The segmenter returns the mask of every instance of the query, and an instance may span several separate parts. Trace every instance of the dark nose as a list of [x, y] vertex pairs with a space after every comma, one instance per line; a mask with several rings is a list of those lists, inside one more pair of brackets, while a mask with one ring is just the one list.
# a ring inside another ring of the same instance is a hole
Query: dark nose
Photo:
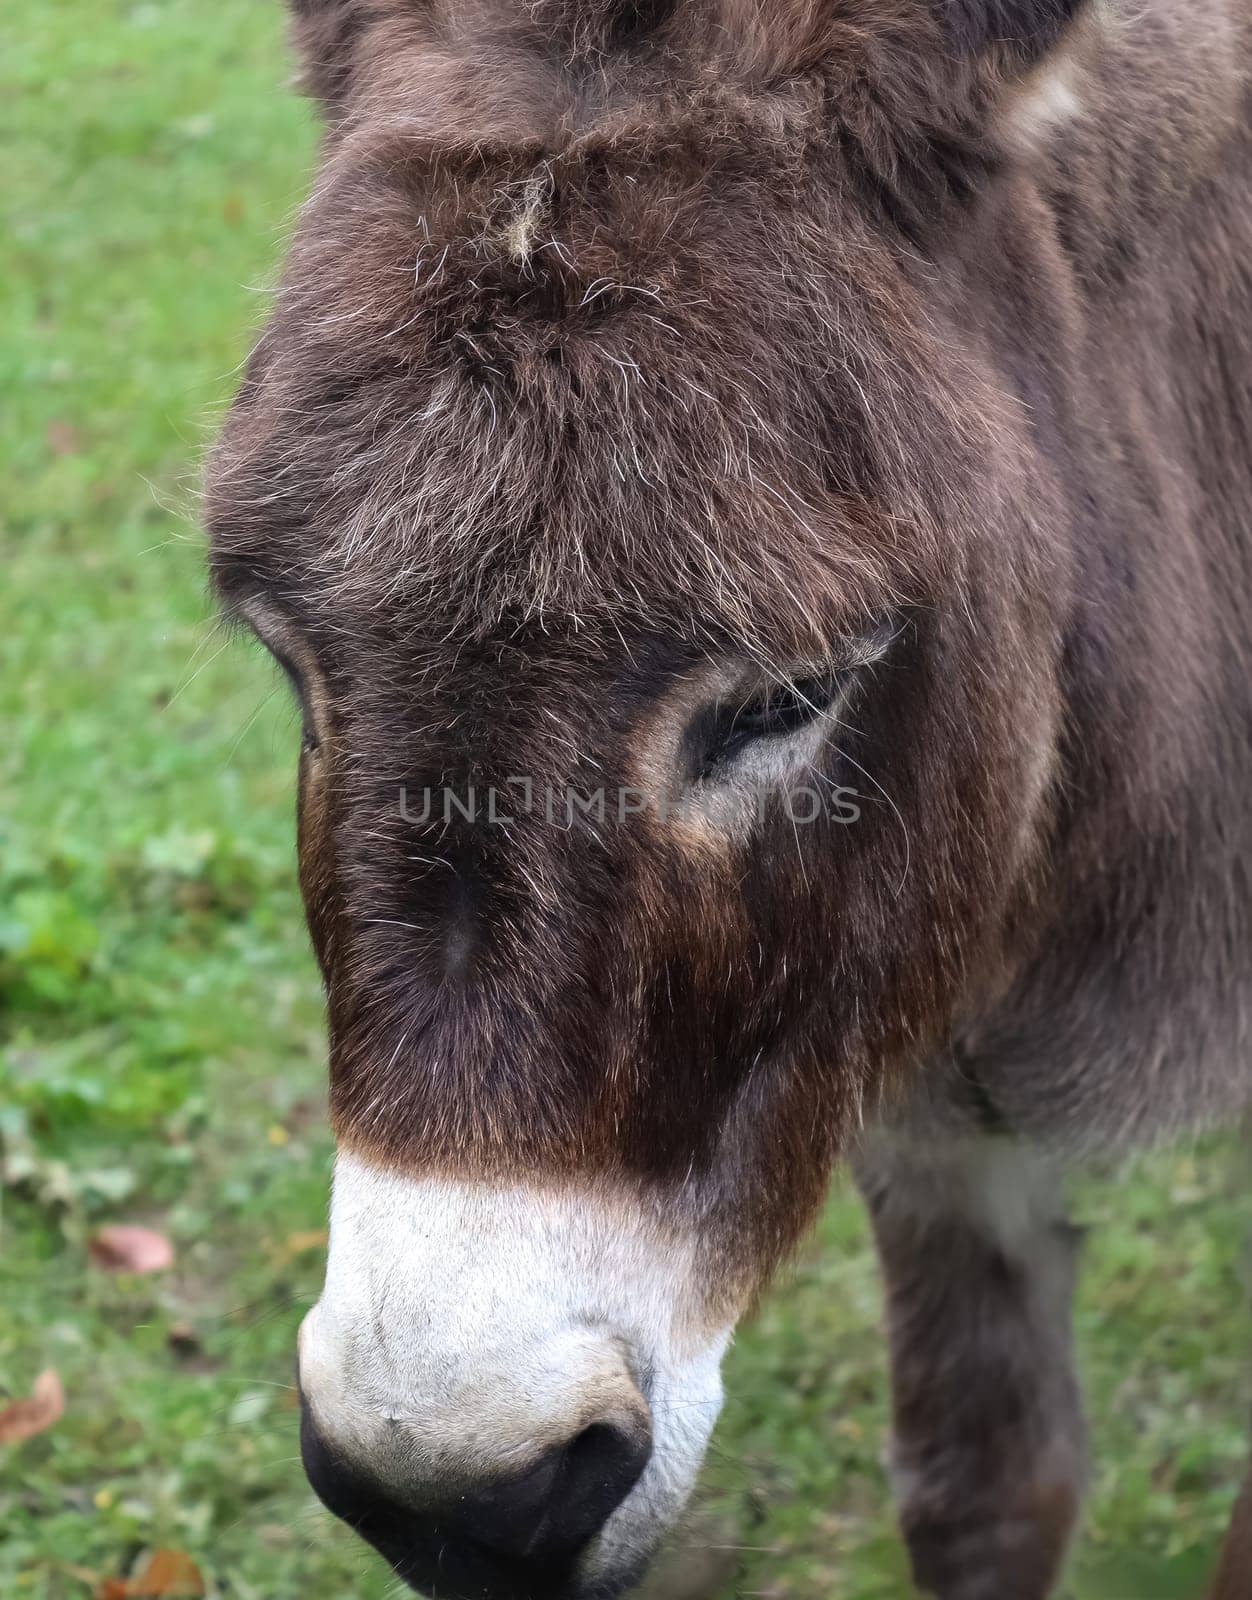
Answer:
[[543, 1560], [577, 1552], [600, 1528], [637, 1482], [651, 1453], [651, 1438], [646, 1429], [631, 1433], [622, 1425], [602, 1421], [588, 1426], [562, 1446], [552, 1450], [519, 1476], [494, 1482], [461, 1495], [449, 1509], [448, 1530], [459, 1533], [504, 1556]]
[[441, 1501], [434, 1498], [437, 1486], [426, 1481], [417, 1486], [421, 1510], [408, 1507], [372, 1479], [366, 1464], [350, 1462], [323, 1438], [306, 1404], [302, 1409], [301, 1448], [307, 1476], [322, 1502], [370, 1542], [413, 1588], [436, 1593], [447, 1600], [555, 1600], [565, 1593], [579, 1554], [635, 1486], [651, 1454], [651, 1433], [645, 1422], [619, 1419], [591, 1424], [519, 1473], [450, 1492]]

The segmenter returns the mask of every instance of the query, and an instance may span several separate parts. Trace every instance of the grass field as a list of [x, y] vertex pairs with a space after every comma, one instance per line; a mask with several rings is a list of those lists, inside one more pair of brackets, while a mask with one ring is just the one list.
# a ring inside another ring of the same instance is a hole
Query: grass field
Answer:
[[[66, 1414], [51, 1430], [0, 1452], [0, 1597], [75, 1600], [156, 1545], [189, 1552], [214, 1595], [244, 1600], [367, 1600], [395, 1590], [380, 1564], [316, 1506], [299, 1473], [291, 1376], [294, 1327], [318, 1284], [330, 1144], [323, 1125], [321, 1006], [293, 877], [294, 718], [273, 668], [218, 632], [205, 595], [193, 497], [197, 458], [230, 391], [312, 157], [311, 113], [285, 93], [278, 0], [8, 0], [0, 24], [0, 153], [3, 157], [0, 366], [0, 1120], [0, 1403], [51, 1364], [65, 1383]], [[1166, 1154], [1075, 1192], [1075, 1212], [1092, 1227], [1078, 1318], [1097, 1458], [1090, 1515], [1067, 1592], [1072, 1600], [1198, 1600], [1242, 1463], [1252, 1358], [1244, 1263], [1252, 1212], [1246, 1169], [1232, 1142]], [[909, 1592], [880, 1466], [887, 1398], [876, 1277], [859, 1209], [838, 1189], [814, 1241], [736, 1345], [700, 1511], [654, 1587], [669, 1600], [902, 1600]], [[178, 1264], [157, 1277], [115, 1276], [86, 1265], [85, 1240], [101, 1222], [148, 1222], [173, 1238]]]

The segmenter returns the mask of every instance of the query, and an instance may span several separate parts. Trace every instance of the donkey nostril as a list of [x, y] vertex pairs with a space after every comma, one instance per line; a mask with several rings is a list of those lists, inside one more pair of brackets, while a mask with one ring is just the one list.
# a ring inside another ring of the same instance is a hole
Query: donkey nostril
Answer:
[[631, 1429], [615, 1423], [599, 1422], [586, 1427], [565, 1446], [560, 1470], [545, 1524], [538, 1532], [538, 1541], [546, 1549], [575, 1549], [589, 1540], [630, 1493], [644, 1470], [651, 1453], [651, 1435], [648, 1427]]
[[456, 1522], [477, 1544], [491, 1551], [541, 1561], [568, 1556], [588, 1542], [632, 1490], [651, 1454], [651, 1435], [646, 1425], [632, 1430], [614, 1423], [593, 1423], [516, 1478], [492, 1484], [462, 1497], [455, 1509]]
[[640, 1476], [651, 1452], [650, 1432], [632, 1435], [622, 1428], [608, 1423], [597, 1423], [587, 1427], [570, 1442], [566, 1449], [562, 1476], [568, 1486], [605, 1504], [605, 1516], [621, 1502]]
[[566, 1447], [565, 1454], [567, 1462], [574, 1468], [583, 1463], [594, 1468], [607, 1456], [613, 1457], [618, 1431], [613, 1425], [606, 1423], [595, 1423], [587, 1427], [574, 1437]]

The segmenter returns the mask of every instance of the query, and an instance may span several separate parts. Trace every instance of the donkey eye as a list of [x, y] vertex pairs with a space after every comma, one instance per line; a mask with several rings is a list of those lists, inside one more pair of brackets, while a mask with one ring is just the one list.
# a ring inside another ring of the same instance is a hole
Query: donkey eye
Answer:
[[840, 695], [841, 676], [815, 675], [772, 687], [739, 704], [721, 704], [713, 707], [704, 731], [702, 773], [707, 774], [731, 760], [751, 743], [792, 735], [817, 722], [829, 713]]
[[306, 687], [302, 673], [288, 656], [271, 645], [267, 647], [286, 678], [293, 693], [303, 711], [306, 705], [307, 697]]
[[302, 727], [301, 738], [302, 750], [307, 753], [315, 752], [321, 747], [314, 728], [309, 702], [307, 686], [303, 675], [291, 658], [271, 644], [267, 647], [287, 678], [300, 710]]

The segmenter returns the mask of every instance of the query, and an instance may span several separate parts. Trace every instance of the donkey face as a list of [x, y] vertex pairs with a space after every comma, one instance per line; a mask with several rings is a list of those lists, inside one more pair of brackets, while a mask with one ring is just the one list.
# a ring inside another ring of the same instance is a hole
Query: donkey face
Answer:
[[[300, 1335], [305, 1460], [316, 1489], [412, 1582], [442, 1596], [587, 1596], [620, 1593], [683, 1505], [719, 1406], [719, 1361], [737, 1316], [812, 1215], [839, 1149], [903, 1068], [942, 1043], [1028, 921], [1056, 739], [1059, 619], [1065, 591], [1052, 493], [1019, 410], [954, 321], [937, 268], [1005, 182], [981, 69], [993, 22], [960, 9], [961, 40], [942, 39], [921, 4], [823, 6], [775, 25], [752, 7], [458, 6], [305, 2], [299, 28], [333, 127], [281, 288], [211, 468], [207, 510], [218, 590], [286, 666], [301, 701], [300, 865], [309, 920], [329, 996], [332, 1106], [338, 1146], [326, 1288]], [[985, 293], [1019, 301], [1021, 359], [1029, 367], [1040, 273], [987, 265]]]

